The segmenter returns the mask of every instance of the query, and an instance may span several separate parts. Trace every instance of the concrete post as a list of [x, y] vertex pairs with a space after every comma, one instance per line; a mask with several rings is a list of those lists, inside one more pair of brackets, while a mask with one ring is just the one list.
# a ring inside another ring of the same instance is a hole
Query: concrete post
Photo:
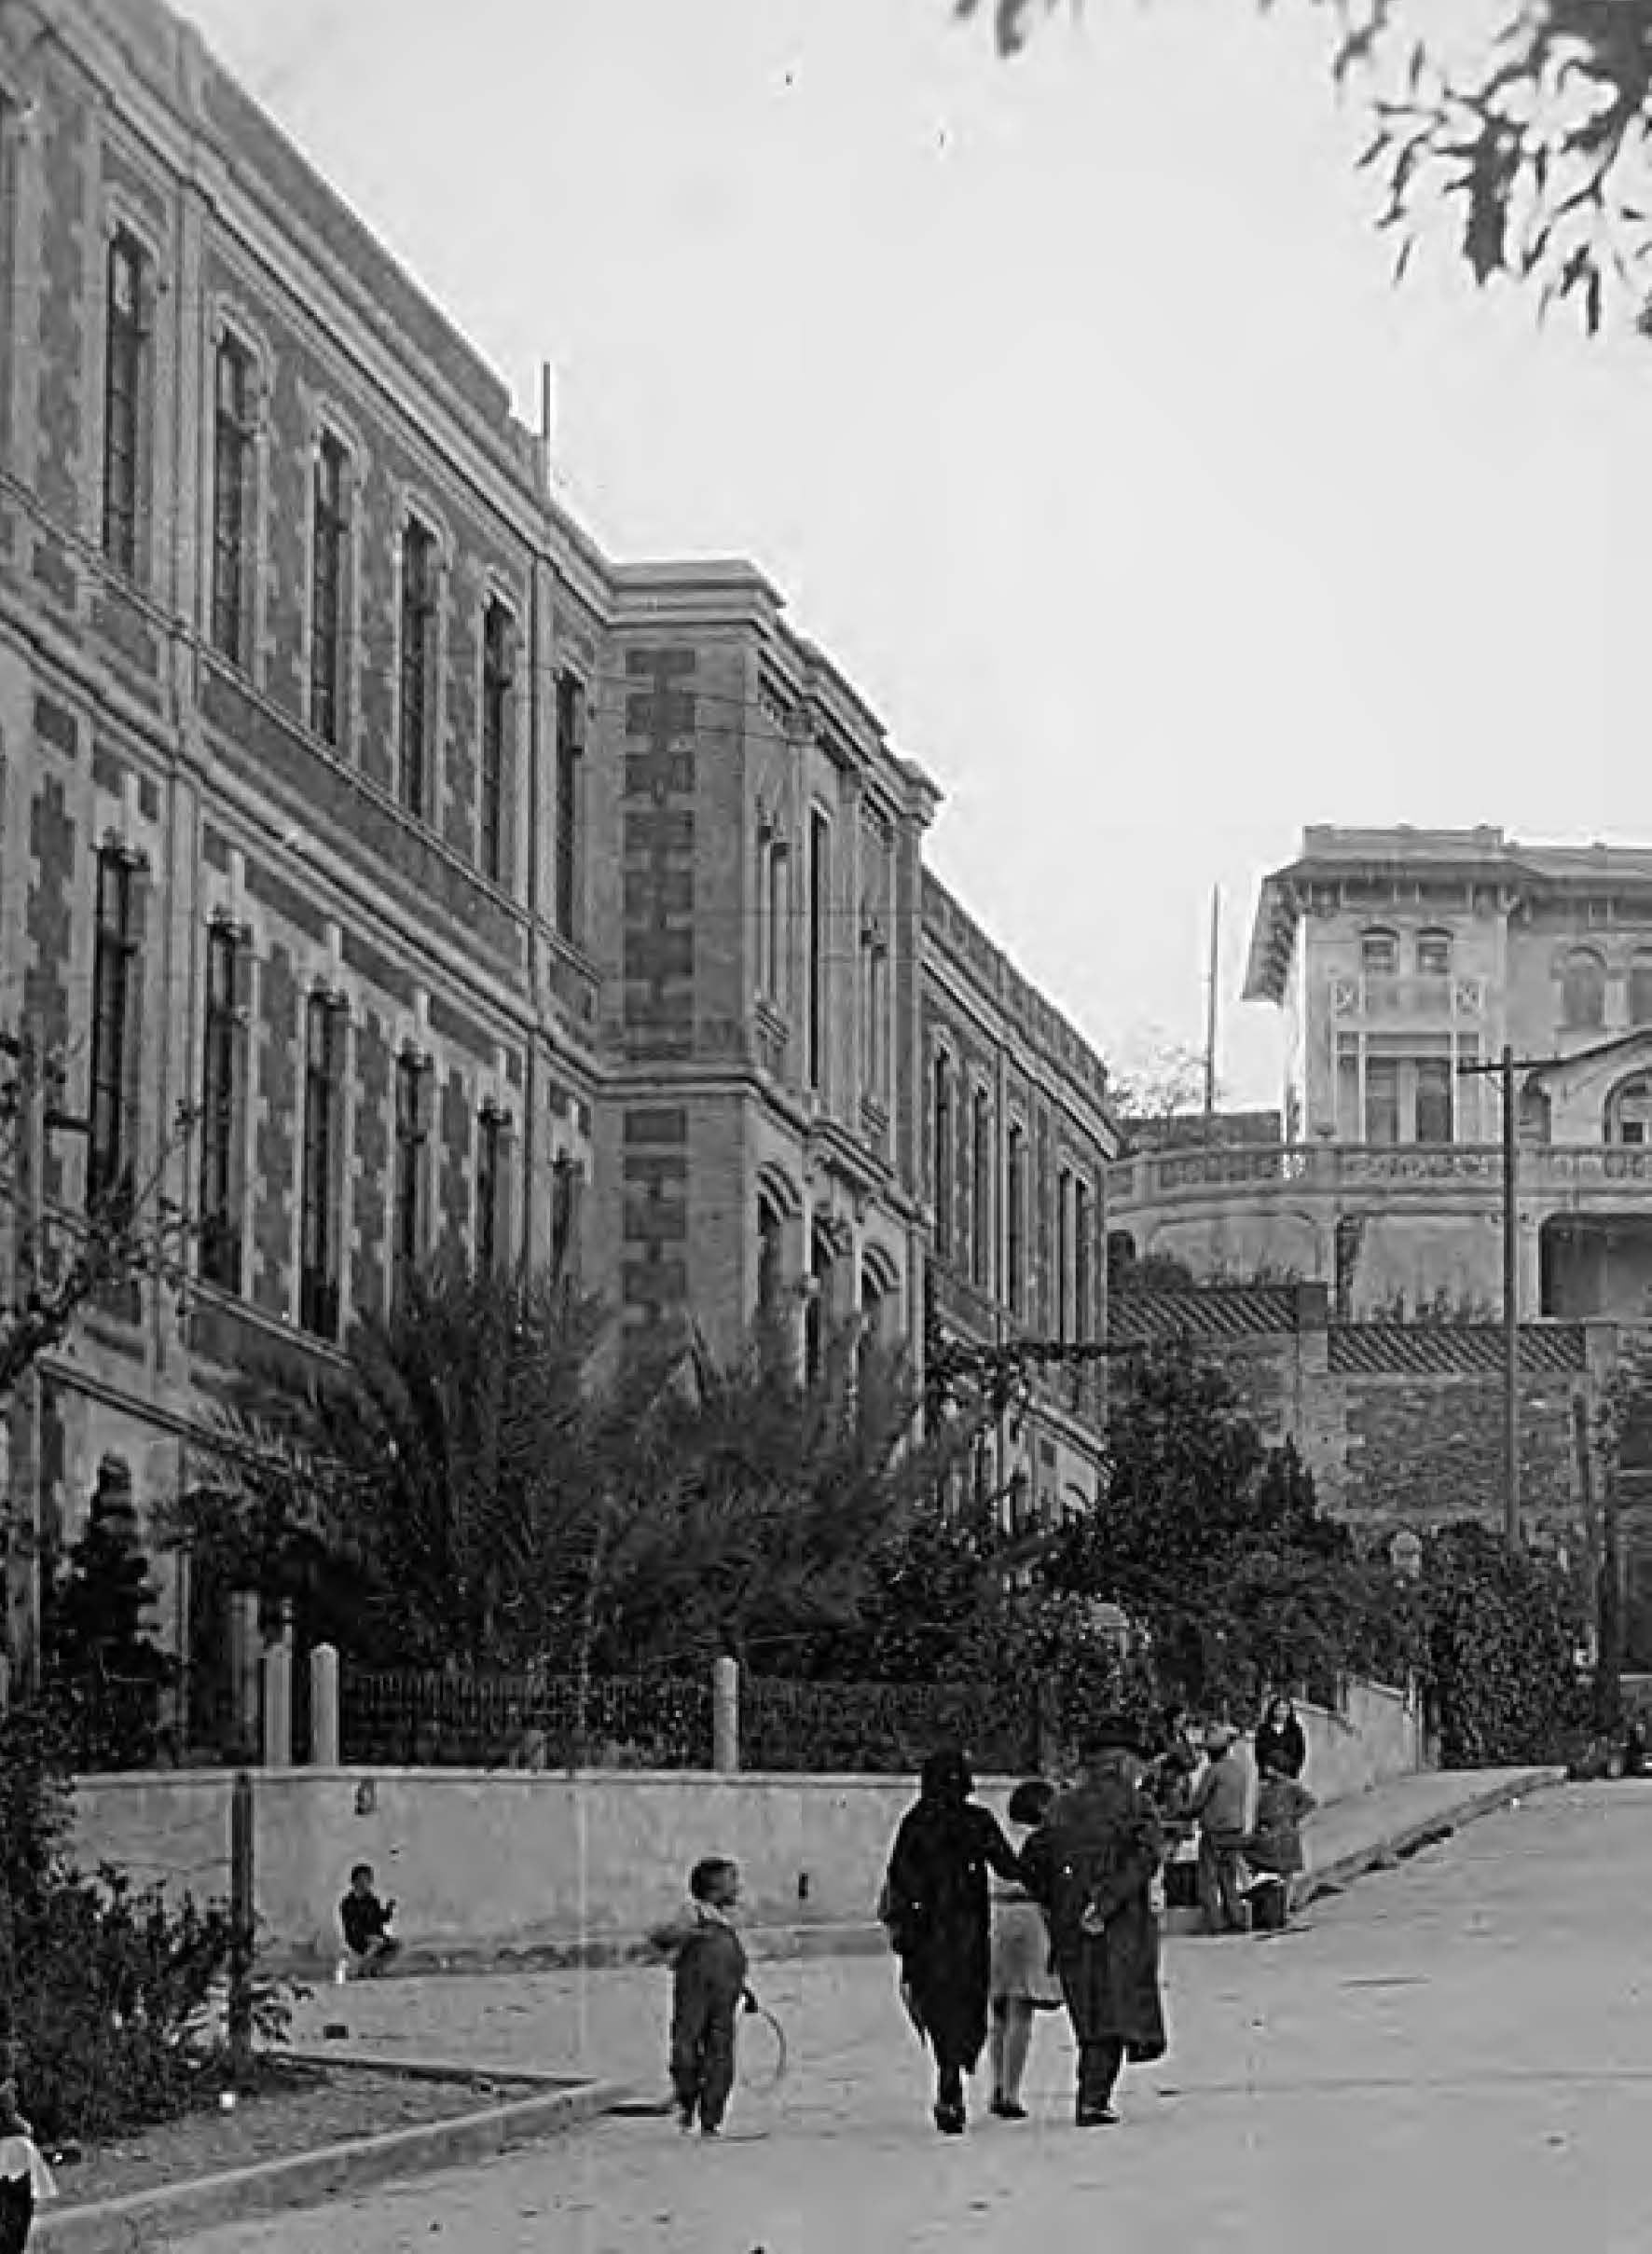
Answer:
[[319, 1644], [310, 1653], [310, 1765], [331, 1770], [340, 1765], [339, 1660], [337, 1649], [329, 1644]]
[[263, 1758], [267, 1769], [288, 1768], [292, 1764], [292, 1675], [293, 1656], [290, 1644], [285, 1639], [266, 1648], [263, 1657], [264, 1705], [263, 1717]]
[[712, 1697], [713, 1701], [713, 1769], [720, 1774], [737, 1774], [740, 1768], [739, 1747], [739, 1665], [733, 1657], [720, 1656], [713, 1664]]

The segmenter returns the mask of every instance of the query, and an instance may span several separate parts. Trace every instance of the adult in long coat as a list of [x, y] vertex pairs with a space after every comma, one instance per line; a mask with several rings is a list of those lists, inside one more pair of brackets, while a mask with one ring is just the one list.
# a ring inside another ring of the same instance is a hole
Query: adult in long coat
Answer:
[[974, 1781], [963, 1754], [943, 1751], [930, 1755], [923, 1768], [919, 1799], [902, 1820], [890, 1858], [879, 1910], [902, 1963], [902, 1994], [919, 2033], [932, 2048], [938, 2075], [934, 2120], [943, 2134], [961, 2134], [966, 2124], [963, 2076], [974, 2070], [987, 2037], [990, 1965], [989, 1867], [1009, 1882], [1020, 1879], [1020, 1862], [991, 1812], [973, 1800]]
[[1076, 2119], [1081, 2127], [1116, 2123], [1113, 2092], [1124, 2061], [1145, 2063], [1163, 2055], [1167, 2043], [1158, 1978], [1159, 1922], [1150, 1896], [1164, 1848], [1160, 1819], [1143, 1785], [1146, 1766], [1134, 1726], [1122, 1719], [1100, 1725], [1086, 1749], [1084, 1781], [1056, 1801], [1044, 1825], [1022, 1851], [1024, 1880], [1047, 1915], [1054, 1959], [1079, 2048]]
[[1279, 1694], [1270, 1699], [1253, 1739], [1253, 1757], [1259, 1776], [1271, 1766], [1292, 1780], [1301, 1780], [1308, 1752], [1304, 1731], [1289, 1697]]

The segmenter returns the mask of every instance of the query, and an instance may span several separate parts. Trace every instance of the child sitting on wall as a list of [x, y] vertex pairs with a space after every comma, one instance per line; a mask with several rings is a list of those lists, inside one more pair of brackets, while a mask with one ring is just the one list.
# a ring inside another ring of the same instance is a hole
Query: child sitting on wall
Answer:
[[380, 1902], [374, 1890], [374, 1873], [371, 1865], [362, 1862], [351, 1869], [350, 1889], [339, 1904], [340, 1923], [349, 1955], [347, 1969], [353, 1977], [376, 1977], [381, 1975], [400, 1951], [401, 1943], [387, 1931], [396, 1904]]

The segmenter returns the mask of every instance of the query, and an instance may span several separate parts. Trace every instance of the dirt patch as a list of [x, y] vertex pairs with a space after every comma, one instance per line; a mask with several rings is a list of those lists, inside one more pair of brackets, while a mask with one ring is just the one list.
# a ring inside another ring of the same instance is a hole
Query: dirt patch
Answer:
[[257, 2087], [242, 2095], [229, 2112], [213, 2106], [103, 2146], [86, 2147], [79, 2162], [53, 2165], [61, 2198], [42, 2212], [47, 2215], [315, 2151], [325, 2147], [483, 2110], [532, 2095], [544, 2085], [507, 2080], [434, 2081], [362, 2068], [327, 2068], [282, 2060], [261, 2066]]

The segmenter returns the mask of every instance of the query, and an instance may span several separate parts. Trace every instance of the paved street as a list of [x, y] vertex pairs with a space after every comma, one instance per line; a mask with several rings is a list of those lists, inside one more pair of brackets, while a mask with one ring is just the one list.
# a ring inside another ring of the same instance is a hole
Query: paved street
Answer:
[[[1036, 2120], [1019, 2128], [982, 2120], [961, 2142], [942, 2141], [928, 2124], [924, 2066], [894, 2000], [887, 1961], [764, 1966], [763, 1989], [792, 2032], [793, 2070], [778, 2101], [740, 2101], [734, 2137], [720, 2148], [683, 2143], [664, 2121], [618, 2119], [468, 2173], [426, 2178], [340, 2206], [207, 2233], [190, 2241], [190, 2254], [393, 2254], [443, 2242], [480, 2254], [872, 2254], [929, 2248], [973, 2254], [1026, 2244], [1147, 2254], [1256, 2247], [1273, 2254], [1495, 2245], [1501, 2253], [1643, 2254], [1652, 2241], [1652, 1783], [1549, 1792], [1315, 1906], [1299, 1932], [1256, 1942], [1177, 1941], [1168, 1952], [1172, 2055], [1127, 2079], [1122, 2128], [1080, 2134], [1068, 2125], [1068, 2046], [1053, 2027], [1041, 2028], [1033, 2078]], [[644, 1974], [589, 1974], [590, 2008], [640, 2031], [665, 1993]], [[531, 2021], [531, 1983], [500, 1981], [499, 2017]]]

